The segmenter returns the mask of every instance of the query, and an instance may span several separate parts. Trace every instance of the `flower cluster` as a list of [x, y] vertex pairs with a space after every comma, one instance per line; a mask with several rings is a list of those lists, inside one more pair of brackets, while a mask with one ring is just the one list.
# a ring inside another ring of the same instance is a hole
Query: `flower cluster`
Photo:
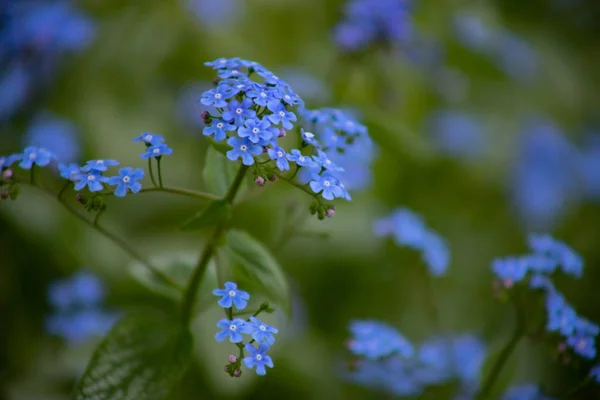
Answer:
[[106, 333], [116, 320], [118, 314], [104, 310], [103, 305], [105, 298], [105, 290], [104, 286], [98, 277], [87, 271], [82, 271], [67, 279], [54, 281], [48, 286], [48, 299], [53, 309], [53, 313], [46, 320], [46, 330], [51, 334], [61, 337], [70, 343], [77, 344], [93, 337], [100, 336]]
[[396, 396], [416, 396], [422, 393], [427, 386], [440, 385], [457, 379], [461, 384], [461, 394], [472, 396], [479, 387], [480, 371], [486, 356], [486, 348], [479, 339], [471, 335], [463, 335], [455, 337], [435, 337], [426, 341], [416, 348], [391, 326], [377, 321], [355, 321], [350, 324], [352, 337], [346, 345], [354, 358], [351, 364], [351, 370], [348, 375], [349, 379], [366, 387], [386, 392]]
[[311, 190], [328, 201], [337, 198], [351, 199], [343, 183], [333, 175], [331, 171], [341, 170], [327, 155], [313, 133], [300, 130], [301, 146], [288, 152], [279, 144], [279, 138], [286, 136], [286, 132], [292, 130], [298, 119], [296, 109], [301, 113], [305, 104], [288, 84], [258, 63], [237, 58], [228, 59], [222, 58], [206, 64], [219, 72], [216, 87], [205, 92], [201, 99], [201, 103], [214, 109], [203, 113], [206, 125], [202, 133], [216, 142], [225, 141], [233, 148], [225, 153], [231, 161], [240, 160], [246, 166], [254, 166], [258, 184], [264, 184], [265, 171], [283, 172], [291, 169], [291, 163], [295, 164], [296, 172], [302, 168], [313, 169], [310, 184]]
[[373, 230], [376, 236], [393, 236], [396, 243], [400, 246], [406, 246], [421, 252], [423, 259], [427, 265], [431, 274], [435, 276], [442, 276], [447, 270], [450, 256], [448, 248], [445, 242], [438, 234], [427, 227], [421, 217], [413, 212], [405, 208], [396, 209], [390, 216], [374, 221]]
[[572, 306], [568, 304], [562, 295], [555, 287], [550, 277], [555, 271], [560, 270], [565, 274], [575, 278], [581, 277], [583, 272], [583, 259], [567, 245], [547, 235], [532, 234], [529, 238], [529, 246], [532, 253], [527, 255], [494, 260], [492, 269], [504, 288], [510, 288], [517, 283], [523, 281], [528, 278], [530, 288], [543, 291], [545, 297], [546, 315], [547, 319], [546, 330], [551, 333], [557, 334], [563, 338], [564, 342], [559, 348], [563, 352], [568, 346], [577, 354], [588, 359], [593, 359], [596, 355], [595, 339], [600, 333], [600, 326], [578, 315]]
[[47, 2], [22, 2], [18, 4], [8, 1], [0, 2], [0, 13], [2, 20], [0, 59], [4, 68], [0, 75], [0, 121], [9, 118], [31, 98], [36, 88], [46, 83], [59, 65], [60, 55], [81, 51], [90, 43], [94, 35], [94, 26], [89, 17], [80, 11], [68, 0]]
[[413, 25], [409, 12], [411, 7], [411, 0], [350, 0], [345, 4], [344, 19], [335, 27], [334, 36], [335, 42], [343, 51], [352, 52], [360, 51], [378, 42], [385, 44], [397, 45], [405, 42], [412, 37]]
[[[233, 355], [229, 357], [229, 364], [225, 368], [225, 372], [237, 378], [241, 375], [240, 367], [242, 363], [246, 368], [251, 369], [255, 367], [257, 375], [266, 375], [266, 367], [274, 368], [274, 364], [267, 352], [275, 341], [274, 335], [278, 333], [278, 329], [263, 322], [256, 317], [261, 311], [271, 311], [266, 304], [262, 305], [256, 313], [246, 320], [239, 318], [233, 318], [233, 307], [239, 310], [245, 309], [251, 296], [246, 292], [238, 289], [237, 285], [232, 282], [226, 282], [223, 289], [217, 289], [213, 291], [214, 295], [221, 297], [217, 304], [227, 310], [229, 318], [223, 319], [217, 322], [217, 327], [221, 329], [215, 336], [216, 341], [222, 342], [226, 339], [239, 346], [241, 357], [244, 349], [249, 355], [239, 359]], [[244, 345], [244, 335], [250, 335], [252, 339]], [[252, 344], [256, 343], [258, 347]]]

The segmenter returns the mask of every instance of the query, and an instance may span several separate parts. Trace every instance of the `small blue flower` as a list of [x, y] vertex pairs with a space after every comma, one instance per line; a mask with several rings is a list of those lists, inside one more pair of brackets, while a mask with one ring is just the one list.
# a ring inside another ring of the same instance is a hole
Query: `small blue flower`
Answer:
[[133, 193], [138, 193], [142, 188], [142, 184], [136, 181], [144, 179], [144, 172], [141, 168], [134, 169], [130, 167], [126, 167], [119, 170], [119, 176], [113, 176], [108, 179], [108, 184], [112, 186], [117, 185], [114, 195], [118, 197], [125, 197], [128, 189]]
[[56, 158], [64, 162], [71, 162], [77, 160], [80, 152], [79, 136], [76, 127], [71, 121], [59, 117], [49, 112], [41, 112], [36, 115], [28, 129], [24, 138], [28, 145], [44, 148], [51, 152]]
[[318, 154], [317, 156], [313, 156], [314, 161], [318, 164], [318, 166], [323, 168], [329, 171], [336, 172], [343, 172], [344, 170], [345, 169], [337, 165], [332, 161], [328, 158], [326, 153], [320, 150], [318, 150]]
[[94, 192], [103, 190], [103, 185], [100, 183], [108, 182], [108, 178], [102, 176], [98, 171], [92, 170], [91, 172], [78, 175], [74, 177], [76, 181], [74, 188], [77, 191], [81, 190], [87, 186], [90, 192]]
[[231, 101], [227, 106], [227, 110], [222, 113], [222, 119], [229, 122], [233, 121], [234, 125], [238, 127], [242, 127], [247, 119], [256, 118], [256, 112], [250, 108], [252, 107], [253, 103], [251, 99], [244, 99], [241, 103], [236, 100]]
[[212, 136], [215, 141], [220, 141], [228, 137], [226, 131], [233, 131], [237, 128], [235, 126], [224, 121], [220, 119], [213, 119], [211, 126], [204, 127], [203, 131], [203, 135], [208, 136]]
[[17, 161], [19, 161], [23, 158], [23, 154], [14, 154], [4, 157], [0, 157], [0, 171], [1, 171], [9, 167]]
[[588, 359], [592, 359], [596, 357], [597, 351], [595, 345], [595, 338], [591, 336], [586, 336], [575, 334], [567, 338], [567, 345], [573, 349], [575, 353], [583, 357]]
[[368, 359], [373, 360], [392, 355], [397, 353], [406, 358], [414, 356], [414, 347], [394, 328], [382, 322], [366, 320], [356, 320], [351, 323], [349, 328], [352, 334], [352, 338], [348, 344], [349, 350], [355, 355], [364, 357]]
[[494, 273], [503, 283], [506, 288], [510, 288], [516, 283], [522, 281], [525, 277], [528, 270], [528, 266], [524, 259], [519, 257], [511, 257], [507, 258], [494, 260], [492, 264], [492, 269]]
[[589, 373], [589, 376], [594, 379], [596, 383], [600, 383], [600, 364], [598, 364], [593, 367], [592, 368]]
[[165, 144], [156, 144], [158, 145], [153, 145], [147, 148], [146, 152], [140, 155], [142, 156], [139, 157], [146, 159], [153, 157], [156, 158], [161, 157], [165, 155], [169, 155], [173, 153], [173, 150], [170, 148]]
[[306, 156], [301, 153], [300, 150], [296, 149], [291, 149], [291, 153], [287, 154], [287, 158], [289, 161], [296, 162], [297, 165], [304, 167], [310, 168], [314, 168], [318, 166], [315, 162], [310, 156]]
[[59, 171], [62, 178], [69, 180], [74, 181], [76, 176], [81, 174], [81, 170], [79, 165], [74, 163], [72, 163], [68, 165], [60, 163], [58, 166]]
[[219, 70], [218, 75], [220, 78], [225, 79], [233, 78], [246, 77], [246, 73], [243, 72], [238, 69], [233, 68], [231, 69], [223, 69]]
[[42, 167], [48, 165], [54, 157], [52, 153], [45, 149], [31, 146], [25, 149], [22, 156], [22, 160], [19, 165], [22, 169], [31, 169], [33, 166], [35, 164]]
[[568, 304], [560, 294], [556, 293], [549, 293], [546, 299], [547, 319], [546, 329], [550, 332], [560, 332], [561, 335], [566, 336], [572, 335], [575, 330], [575, 324], [577, 320], [577, 314], [573, 308]]
[[243, 337], [242, 334], [247, 334], [251, 333], [251, 329], [244, 320], [238, 318], [232, 319], [234, 320], [222, 319], [217, 322], [217, 327], [223, 329], [215, 335], [215, 339], [220, 342], [224, 341], [228, 336], [231, 343], [239, 343], [243, 341]]
[[302, 139], [305, 144], [315, 146], [313, 147], [319, 148], [321, 147], [320, 143], [316, 140], [315, 136], [313, 133], [304, 131], [305, 130], [301, 128], [301, 135]]
[[250, 296], [247, 292], [237, 289], [237, 285], [232, 282], [225, 282], [225, 289], [215, 289], [213, 292], [214, 295], [223, 297], [218, 301], [219, 306], [225, 308], [229, 308], [233, 305], [240, 310], [244, 309], [247, 305]]
[[133, 142], [143, 142], [147, 145], [157, 145], [163, 143], [165, 140], [163, 136], [159, 135], [149, 132], [144, 132], [133, 140]]
[[578, 278], [583, 274], [583, 261], [581, 257], [566, 244], [553, 238], [549, 235], [545, 235], [531, 234], [529, 237], [529, 245], [534, 253], [551, 258], [560, 264], [564, 273], [571, 275]]
[[289, 163], [287, 159], [285, 150], [280, 147], [276, 146], [275, 147], [269, 148], [267, 152], [271, 160], [276, 160], [276, 166], [282, 171], [286, 171], [290, 169]]
[[273, 95], [271, 91], [266, 87], [264, 86], [259, 88], [254, 89], [247, 92], [247, 96], [253, 100], [255, 104], [266, 108], [268, 103], [273, 100]]
[[254, 155], [259, 155], [263, 153], [263, 148], [260, 146], [253, 143], [247, 138], [243, 139], [236, 137], [230, 137], [227, 142], [227, 143], [234, 148], [226, 153], [227, 157], [232, 161], [236, 161], [237, 159], [242, 158], [242, 163], [248, 166], [254, 164]]
[[249, 356], [244, 358], [243, 361], [244, 366], [249, 369], [256, 367], [256, 373], [262, 376], [266, 374], [266, 370], [265, 365], [271, 368], [275, 367], [270, 356], [265, 353], [269, 350], [269, 345], [265, 344], [260, 344], [258, 348], [254, 347], [252, 344], [248, 343], [245, 345], [245, 349]]
[[224, 58], [220, 58], [216, 60], [211, 62], [205, 62], [204, 65], [211, 67], [216, 70], [226, 68], [231, 68], [235, 67], [239, 65], [239, 59], [237, 58], [230, 59]]
[[267, 120], [249, 119], [245, 121], [244, 126], [239, 128], [238, 133], [239, 137], [243, 138], [247, 138], [253, 143], [258, 143], [262, 140], [269, 141], [272, 137], [272, 133], [269, 129], [271, 125]]
[[281, 123], [284, 128], [289, 130], [293, 128], [292, 122], [295, 122], [297, 119], [296, 115], [292, 112], [287, 111], [284, 105], [278, 102], [277, 106], [272, 108], [271, 110], [274, 114], [269, 115], [268, 118], [274, 125]]
[[103, 172], [108, 170], [108, 167], [114, 166], [118, 166], [119, 162], [115, 160], [90, 160], [80, 169], [84, 172]]
[[509, 387], [504, 393], [501, 398], [501, 400], [552, 400], [552, 399], [543, 395], [540, 388], [536, 385], [532, 384], [522, 384], [515, 386]]
[[273, 345], [275, 339], [273, 335], [278, 333], [278, 329], [266, 324], [255, 317], [251, 316], [250, 319], [251, 321], [248, 325], [251, 330], [252, 338], [259, 344], [263, 343], [267, 343], [269, 345]]
[[343, 197], [343, 192], [338, 184], [337, 180], [330, 175], [321, 175], [313, 174], [313, 180], [309, 183], [310, 187], [314, 193], [321, 193], [322, 197], [327, 200], [333, 200], [334, 198]]
[[218, 87], [207, 91], [203, 93], [201, 99], [201, 103], [207, 106], [213, 106], [219, 108], [224, 108], [228, 106], [226, 100], [232, 97], [236, 94], [227, 87], [225, 86], [218, 86]]

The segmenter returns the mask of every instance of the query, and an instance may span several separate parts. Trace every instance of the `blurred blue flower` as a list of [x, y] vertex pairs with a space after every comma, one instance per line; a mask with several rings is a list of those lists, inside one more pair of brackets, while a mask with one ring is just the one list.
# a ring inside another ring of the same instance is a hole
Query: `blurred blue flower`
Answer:
[[0, 75], [0, 121], [8, 118], [26, 102], [30, 94], [32, 87], [31, 79], [27, 71], [23, 65], [19, 64], [14, 64], [7, 68]]
[[329, 88], [321, 79], [305, 70], [292, 66], [280, 69], [279, 75], [294, 88], [295, 88], [298, 95], [307, 102], [326, 102], [331, 98], [331, 94]]
[[538, 386], [533, 384], [522, 384], [518, 385], [512, 386], [505, 391], [500, 400], [552, 400], [551, 398], [544, 395], [543, 394]]
[[591, 370], [590, 369], [589, 376], [594, 379], [596, 383], [600, 383], [600, 364], [596, 364]]
[[49, 165], [50, 163], [55, 157], [51, 152], [44, 148], [40, 148], [33, 146], [25, 148], [19, 166], [24, 169], [31, 169], [34, 164], [43, 167]]
[[104, 310], [103, 305], [106, 293], [104, 285], [98, 277], [90, 272], [83, 270], [69, 278], [52, 282], [48, 288], [48, 300], [54, 311], [46, 320], [46, 328], [49, 333], [61, 337], [70, 343], [78, 344], [92, 337], [104, 335], [110, 328], [117, 318], [116, 313]]
[[486, 24], [482, 19], [471, 13], [464, 11], [460, 11], [454, 17], [454, 30], [460, 43], [472, 50], [483, 53], [487, 53], [493, 51], [495, 44], [496, 35], [493, 29], [486, 25]]
[[61, 177], [68, 180], [74, 181], [76, 180], [76, 176], [80, 175], [82, 173], [79, 165], [74, 163], [68, 164], [59, 163], [58, 167], [59, 171]]
[[521, 37], [514, 33], [504, 31], [498, 36], [497, 53], [497, 57], [500, 68], [508, 75], [518, 81], [526, 81], [531, 79], [536, 76], [538, 65], [537, 55], [532, 46]]
[[243, 338], [242, 334], [249, 334], [253, 331], [247, 323], [243, 319], [237, 318], [232, 320], [222, 319], [217, 322], [217, 327], [223, 329], [217, 333], [216, 332], [215, 339], [220, 342], [221, 342], [228, 337], [231, 343], [239, 343], [243, 341]]
[[600, 134], [596, 134], [592, 135], [588, 135], [579, 156], [578, 167], [585, 195], [595, 200], [600, 200]]
[[504, 287], [509, 288], [524, 279], [528, 271], [528, 265], [527, 260], [523, 257], [507, 257], [509, 258], [495, 259], [492, 264], [492, 269], [497, 278], [503, 283]]
[[458, 158], [470, 160], [482, 156], [486, 149], [488, 142], [480, 121], [477, 117], [463, 112], [448, 110], [439, 110], [432, 113], [428, 118], [427, 124], [432, 136], [434, 142], [440, 150], [449, 155]]
[[212, 291], [215, 296], [219, 296], [223, 297], [218, 301], [219, 306], [226, 308], [231, 308], [234, 304], [236, 308], [240, 310], [244, 309], [247, 305], [250, 295], [246, 292], [238, 289], [236, 284], [232, 282], [226, 282], [224, 285], [224, 289], [216, 289]]
[[239, 18], [244, 15], [244, 9], [245, 5], [244, 1], [234, 0], [182, 0], [182, 2], [187, 9], [190, 10], [202, 25], [218, 32], [227, 27], [235, 25]]
[[270, 356], [265, 353], [269, 350], [269, 345], [265, 344], [260, 344], [258, 348], [254, 347], [254, 345], [247, 343], [244, 347], [249, 356], [244, 358], [243, 361], [244, 366], [249, 369], [256, 367], [256, 373], [259, 375], [266, 375], [266, 370], [265, 365], [271, 368], [275, 367]]
[[52, 152], [61, 162], [70, 162], [77, 161], [81, 152], [80, 144], [78, 138], [78, 131], [73, 123], [65, 119], [60, 118], [48, 112], [44, 112], [37, 115], [33, 120], [24, 137], [25, 145], [35, 146], [45, 148]]
[[393, 354], [397, 354], [403, 357], [411, 357], [414, 352], [413, 346], [393, 327], [382, 322], [369, 320], [356, 320], [351, 322], [349, 329], [352, 335], [351, 339], [348, 343], [348, 348], [354, 355], [364, 357], [369, 360], [373, 360], [389, 356]]
[[440, 276], [446, 273], [450, 259], [450, 254], [446, 243], [438, 234], [427, 227], [421, 217], [415, 213], [405, 208], [399, 208], [393, 212], [390, 216], [382, 218], [374, 222], [373, 227], [374, 234], [381, 237], [392, 236], [398, 246], [406, 246], [421, 252], [424, 260], [429, 269], [430, 273], [434, 276]]
[[582, 258], [569, 246], [563, 242], [556, 239], [547, 234], [530, 234], [528, 238], [529, 246], [533, 252], [554, 261], [561, 266], [563, 272], [568, 275], [578, 278], [582, 276], [584, 263]]

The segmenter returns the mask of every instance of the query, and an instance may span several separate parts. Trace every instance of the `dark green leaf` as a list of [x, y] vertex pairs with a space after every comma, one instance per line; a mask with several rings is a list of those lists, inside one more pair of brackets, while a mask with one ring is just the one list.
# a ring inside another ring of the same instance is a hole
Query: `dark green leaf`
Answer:
[[231, 217], [231, 206], [228, 202], [221, 200], [217, 200], [210, 203], [208, 207], [189, 220], [182, 226], [182, 230], [187, 231], [197, 230], [216, 225], [225, 221]]
[[168, 399], [171, 392], [186, 370], [193, 346], [192, 335], [178, 322], [160, 313], [140, 313], [128, 315], [116, 324], [96, 349], [84, 374], [76, 387], [76, 400], [159, 400]]
[[257, 290], [276, 303], [289, 313], [290, 308], [289, 287], [285, 275], [280, 266], [265, 246], [245, 232], [232, 230], [226, 233], [227, 244], [220, 249], [222, 256], [218, 260], [225, 259], [227, 266], [219, 265], [227, 270], [228, 278], [233, 280], [249, 289]]
[[[238, 168], [238, 164], [231, 161], [213, 147], [209, 147], [206, 154], [206, 159], [203, 172], [203, 178], [206, 185], [211, 192], [221, 197], [225, 196], [237, 173]], [[246, 182], [243, 182], [237, 194], [243, 193], [247, 188]], [[227, 150], [229, 150], [230, 146], [227, 146]]]

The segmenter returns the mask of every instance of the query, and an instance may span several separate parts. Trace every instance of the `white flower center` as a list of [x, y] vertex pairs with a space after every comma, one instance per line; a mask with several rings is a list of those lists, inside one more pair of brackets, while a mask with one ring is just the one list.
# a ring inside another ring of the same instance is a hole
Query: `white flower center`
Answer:
[[125, 183], [129, 183], [131, 179], [129, 176], [124, 176], [126, 177], [123, 177], [122, 181]]
[[280, 111], [279, 114], [281, 117], [285, 117], [285, 112], [284, 111]]
[[254, 134], [258, 134], [260, 132], [259, 128], [256, 127], [252, 129], [252, 131]]
[[261, 97], [266, 98], [267, 96], [268, 95], [264, 92], [261, 92], [260, 95]]
[[225, 64], [226, 62], [226, 60], [224, 59], [222, 59], [220, 60], [219, 61], [220, 64]]
[[292, 98], [290, 96], [286, 94], [284, 97], [284, 99], [289, 100]]
[[219, 123], [218, 122], [216, 126], [218, 126], [216, 127], [220, 129], [223, 128], [224, 124], [220, 122]]
[[240, 148], [240, 150], [244, 152], [247, 151], [247, 146], [245, 145], [241, 145]]
[[331, 164], [331, 162], [328, 158], [326, 161], [325, 159], [325, 164], [327, 165]]
[[216, 93], [214, 96], [215, 99], [221, 99], [221, 97], [222, 97], [220, 93]]
[[266, 331], [266, 327], [263, 325], [261, 325], [260, 324], [259, 329], [264, 332]]
[[232, 70], [231, 73], [232, 75], [236, 75], [240, 73], [239, 72], [238, 70]]
[[95, 176], [93, 175], [88, 175], [87, 180], [89, 181], [93, 181], [95, 180]]
[[149, 143], [150, 142], [152, 141], [153, 137], [153, 136], [149, 134], [145, 136], [144, 137], [144, 141]]
[[160, 149], [158, 148], [157, 148], [153, 150], [153, 154], [158, 154], [160, 153]]
[[257, 361], [261, 361], [262, 360], [262, 356], [261, 354], [257, 354], [255, 358], [256, 358]]
[[232, 331], [236, 331], [237, 327], [236, 326], [232, 324], [233, 325], [230, 325], [229, 329]]
[[324, 183], [323, 183], [325, 187], [330, 187], [331, 183], [328, 181], [324, 181]]
[[276, 153], [278, 158], [284, 157], [283, 156], [283, 152], [279, 151]]
[[305, 161], [305, 157], [304, 156], [300, 156], [298, 159], [299, 161], [304, 162]]
[[245, 87], [244, 84], [239, 84], [235, 86], [237, 87], [236, 88], [240, 90], [244, 88]]
[[104, 160], [97, 160], [97, 163], [101, 165], [105, 164], [104, 163]]
[[34, 160], [36, 157], [36, 153], [30, 153], [29, 158], [30, 160]]
[[239, 108], [237, 109], [236, 110], [236, 114], [242, 114], [243, 110], [244, 109]]
[[234, 297], [236, 294], [236, 292], [232, 290], [230, 291], [229, 292], [229, 296]]

